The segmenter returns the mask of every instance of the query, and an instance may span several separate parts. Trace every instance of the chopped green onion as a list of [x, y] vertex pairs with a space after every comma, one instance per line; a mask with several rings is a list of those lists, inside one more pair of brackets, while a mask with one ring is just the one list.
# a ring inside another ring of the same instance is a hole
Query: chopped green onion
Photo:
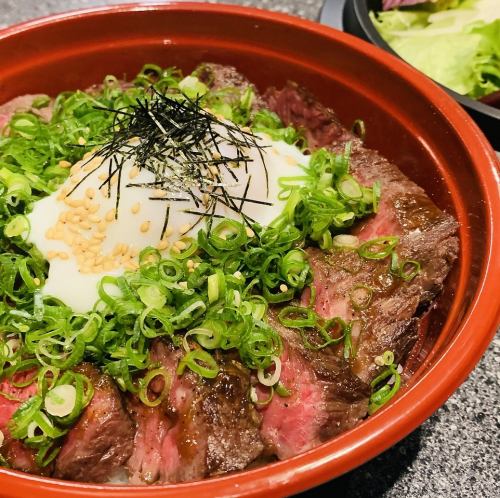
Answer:
[[400, 277], [405, 281], [410, 281], [417, 276], [421, 269], [421, 265], [418, 261], [410, 260], [406, 260], [401, 263], [400, 268]]
[[271, 386], [269, 389], [269, 396], [265, 399], [260, 401], [255, 386], [251, 386], [250, 389], [250, 398], [253, 403], [258, 406], [266, 406], [270, 404], [273, 398], [274, 394], [274, 388]]
[[337, 183], [337, 187], [340, 195], [346, 199], [351, 200], [357, 200], [362, 198], [363, 194], [360, 184], [350, 175], [346, 174], [339, 179]]
[[211, 245], [217, 249], [222, 250], [234, 250], [239, 248], [247, 242], [248, 238], [245, 228], [243, 224], [235, 221], [226, 219], [221, 222], [213, 229], [208, 239]]
[[44, 406], [46, 411], [51, 415], [59, 417], [63, 417], [70, 414], [74, 409], [76, 401], [76, 390], [74, 386], [69, 384], [61, 384], [63, 385], [58, 385], [48, 391], [44, 400]]
[[332, 246], [339, 249], [356, 249], [359, 244], [359, 240], [357, 236], [346, 234], [336, 235], [332, 240]]
[[314, 327], [317, 322], [317, 314], [310, 308], [294, 306], [286, 306], [279, 312], [278, 317], [279, 320], [284, 326], [292, 328], [297, 328]]
[[373, 289], [370, 287], [362, 284], [358, 284], [352, 289], [349, 294], [352, 307], [356, 310], [364, 310], [370, 305], [373, 293]]
[[384, 237], [379, 237], [366, 242], [358, 248], [358, 252], [360, 256], [366, 259], [373, 260], [378, 260], [383, 259], [390, 255], [395, 247], [399, 241], [399, 237], [393, 236], [386, 236]]
[[388, 350], [383, 353], [382, 358], [384, 362], [385, 365], [390, 365], [394, 363], [394, 354], [393, 352]]
[[275, 366], [274, 372], [270, 375], [266, 375], [263, 368], [259, 368], [257, 371], [257, 377], [260, 383], [268, 387], [274, 386], [279, 381], [281, 374], [281, 361], [277, 356], [272, 356], [271, 359]]
[[177, 374], [182, 375], [186, 367], [203, 377], [208, 378], [215, 378], [219, 372], [219, 368], [215, 360], [208, 352], [201, 350], [194, 350], [187, 353], [180, 361], [177, 370]]
[[208, 292], [208, 297], [209, 303], [213, 303], [223, 297], [226, 287], [225, 277], [223, 272], [218, 269], [215, 273], [209, 276], [207, 280]]
[[28, 236], [30, 231], [30, 224], [28, 218], [24, 215], [18, 215], [11, 218], [9, 222], [5, 225], [4, 230], [4, 235], [9, 238], [18, 236], [22, 236], [25, 240]]
[[281, 397], [289, 397], [292, 395], [292, 391], [285, 386], [280, 380], [274, 388], [275, 392]]
[[[159, 368], [148, 371], [146, 374], [139, 382], [139, 389], [138, 394], [140, 399], [146, 406], [153, 407], [160, 405], [167, 397], [170, 391], [171, 381], [171, 377], [165, 368]], [[149, 384], [158, 377], [162, 377], [163, 381], [163, 387], [160, 394], [153, 400], [150, 399], [148, 392]]]

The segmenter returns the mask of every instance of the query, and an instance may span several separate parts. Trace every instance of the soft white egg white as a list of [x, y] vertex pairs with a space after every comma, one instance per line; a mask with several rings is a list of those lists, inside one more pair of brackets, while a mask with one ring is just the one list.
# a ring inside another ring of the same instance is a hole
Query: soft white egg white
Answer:
[[[60, 299], [79, 313], [91, 310], [98, 299], [97, 284], [104, 275], [118, 275], [129, 269], [137, 268], [138, 253], [147, 246], [157, 247], [166, 258], [172, 245], [183, 235], [195, 237], [198, 230], [205, 227], [205, 222], [198, 222], [199, 216], [184, 211], [200, 211], [190, 196], [182, 192], [175, 194], [179, 201], [166, 200], [166, 192], [143, 186], [134, 185], [151, 183], [156, 179], [151, 171], [135, 167], [133, 155], [124, 160], [120, 178], [116, 174], [104, 186], [115, 163], [123, 158], [115, 156], [104, 159], [96, 152], [94, 156], [86, 158], [73, 166], [69, 177], [59, 190], [37, 202], [29, 216], [31, 227], [29, 239], [51, 263], [43, 293]], [[259, 134], [261, 149], [252, 148], [248, 150], [249, 161], [247, 167], [231, 165], [237, 180], [224, 168], [220, 168], [220, 175], [230, 196], [242, 197], [250, 177], [247, 198], [273, 203], [269, 205], [246, 202], [244, 206], [244, 213], [265, 227], [282, 212], [285, 201], [278, 199], [280, 177], [304, 175], [301, 165], [308, 165], [308, 157], [297, 148], [280, 141], [272, 141], [267, 135]], [[214, 214], [241, 221], [240, 214], [219, 203]], [[221, 144], [221, 154], [229, 157], [236, 152], [231, 144]], [[161, 238], [167, 206], [170, 210], [168, 226]], [[118, 189], [119, 193], [118, 209], [115, 213]], [[194, 188], [193, 193], [198, 196], [202, 194]], [[264, 164], [268, 175], [268, 190]]]

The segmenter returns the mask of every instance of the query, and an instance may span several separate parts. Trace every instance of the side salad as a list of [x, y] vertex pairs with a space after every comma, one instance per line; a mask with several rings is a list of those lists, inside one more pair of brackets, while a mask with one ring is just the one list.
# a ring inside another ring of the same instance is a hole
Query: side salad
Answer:
[[460, 94], [479, 99], [500, 90], [500, 5], [498, 0], [436, 0], [432, 1], [410, 0], [384, 0], [382, 12], [369, 12], [372, 21], [384, 40], [405, 60], [436, 81]]

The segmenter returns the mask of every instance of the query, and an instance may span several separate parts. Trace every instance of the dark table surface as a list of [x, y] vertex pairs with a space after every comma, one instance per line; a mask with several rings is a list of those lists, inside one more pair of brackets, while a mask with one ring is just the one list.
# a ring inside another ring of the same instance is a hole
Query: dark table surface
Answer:
[[[303, 494], [304, 497], [323, 496], [349, 497], [460, 498], [499, 498], [500, 492], [500, 340], [497, 336], [472, 374], [442, 408], [405, 439], [370, 462], [347, 474], [320, 487]], [[116, 0], [0, 0], [0, 27], [31, 18], [76, 8], [96, 5], [124, 3]], [[251, 0], [229, 1], [225, 3], [257, 6], [317, 20], [323, 0]]]

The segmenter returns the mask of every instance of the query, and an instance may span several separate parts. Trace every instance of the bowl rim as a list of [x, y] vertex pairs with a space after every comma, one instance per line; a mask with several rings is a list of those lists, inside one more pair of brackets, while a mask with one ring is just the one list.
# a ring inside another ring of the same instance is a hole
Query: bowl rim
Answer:
[[163, 496], [189, 497], [194, 493], [204, 496], [255, 496], [272, 492], [274, 496], [289, 495], [314, 486], [345, 473], [377, 455], [407, 435], [432, 414], [465, 379], [484, 353], [500, 322], [500, 306], [496, 284], [500, 275], [500, 259], [497, 254], [500, 243], [500, 226], [499, 163], [491, 146], [470, 117], [446, 92], [416, 70], [383, 50], [353, 36], [313, 22], [284, 14], [254, 8], [232, 5], [172, 1], [123, 4], [81, 9], [28, 21], [0, 30], [0, 41], [13, 35], [78, 18], [133, 12], [180, 10], [201, 13], [215, 12], [242, 17], [250, 17], [263, 22], [277, 23], [335, 40], [373, 59], [415, 88], [446, 115], [462, 142], [467, 143], [471, 160], [482, 192], [487, 216], [485, 260], [479, 283], [466, 315], [462, 318], [455, 336], [434, 364], [408, 389], [390, 404], [353, 429], [311, 450], [290, 459], [240, 473], [188, 483], [152, 486], [123, 486], [101, 485], [64, 481], [36, 476], [6, 469], [0, 469], [0, 486], [12, 496], [37, 498], [48, 496], [52, 498], [93, 496], [105, 498], [132, 497], [150, 498]]

